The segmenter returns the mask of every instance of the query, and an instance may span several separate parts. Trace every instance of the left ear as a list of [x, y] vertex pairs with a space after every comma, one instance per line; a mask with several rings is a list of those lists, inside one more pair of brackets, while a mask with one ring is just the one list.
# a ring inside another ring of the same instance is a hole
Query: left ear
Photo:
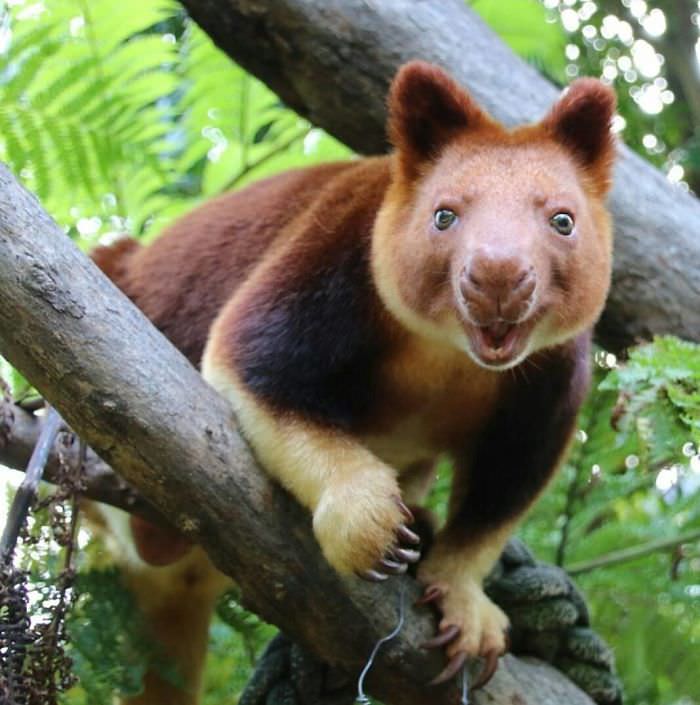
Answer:
[[550, 134], [552, 138], [562, 144], [573, 153], [581, 165], [591, 173], [602, 194], [610, 188], [611, 172], [615, 154], [615, 140], [611, 130], [611, 126], [616, 107], [616, 95], [610, 87], [593, 78], [582, 78], [573, 82], [563, 96], [552, 108], [541, 124]]
[[457, 136], [491, 123], [491, 119], [479, 107], [468, 93], [462, 88], [440, 67], [421, 61], [413, 61], [401, 67], [392, 83], [388, 98], [389, 115], [388, 130], [390, 141], [396, 149], [405, 174], [411, 178], [418, 173], [421, 165], [435, 157], [443, 147]]

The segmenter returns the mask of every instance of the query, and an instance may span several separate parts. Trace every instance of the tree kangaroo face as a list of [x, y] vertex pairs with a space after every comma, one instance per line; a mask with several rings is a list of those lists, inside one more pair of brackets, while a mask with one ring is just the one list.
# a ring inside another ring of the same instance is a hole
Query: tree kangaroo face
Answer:
[[572, 87], [540, 123], [508, 131], [486, 115], [461, 88], [441, 77], [408, 72], [403, 81], [400, 74], [392, 91], [390, 132], [396, 146], [394, 177], [374, 229], [375, 279], [388, 307], [411, 328], [467, 352], [477, 364], [492, 369], [505, 369], [518, 365], [531, 353], [567, 340], [592, 325], [600, 314], [609, 287], [612, 241], [610, 223], [604, 207], [614, 146], [608, 129], [614, 104], [608, 91], [596, 81], [582, 81]]
[[610, 227], [600, 204], [591, 204], [570, 158], [557, 145], [489, 145], [453, 144], [414, 191], [410, 216], [395, 229], [393, 240], [393, 276], [400, 301], [420, 319], [469, 354], [482, 366], [498, 369], [512, 367], [537, 350], [557, 343], [589, 327], [599, 315], [607, 292], [611, 261]]

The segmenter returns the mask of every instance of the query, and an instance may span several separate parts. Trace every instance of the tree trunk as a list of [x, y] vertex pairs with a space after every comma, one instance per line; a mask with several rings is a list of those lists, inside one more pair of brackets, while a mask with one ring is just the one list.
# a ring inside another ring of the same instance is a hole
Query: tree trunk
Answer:
[[[436, 689], [425, 686], [444, 664], [441, 655], [416, 648], [435, 632], [435, 619], [430, 609], [413, 607], [420, 588], [407, 575], [377, 586], [354, 578], [342, 579], [324, 562], [312, 533], [308, 514], [258, 469], [248, 448], [237, 433], [231, 409], [203, 380], [194, 368], [97, 269], [43, 212], [36, 200], [19, 186], [4, 166], [0, 166], [0, 353], [29, 379], [91, 447], [141, 492], [174, 526], [203, 546], [221, 570], [237, 579], [244, 604], [324, 660], [354, 676], [363, 665], [375, 642], [395, 627], [401, 585], [405, 588], [407, 623], [397, 638], [381, 650], [369, 681], [369, 691], [389, 705], [458, 704], [460, 695], [454, 682]], [[477, 702], [539, 704], [566, 702], [587, 705], [592, 702], [552, 668], [508, 658], [489, 688], [478, 696]]]
[[[507, 48], [461, 0], [274, 0], [181, 0], [191, 15], [227, 54], [266, 83], [291, 107], [359, 152], [370, 153], [385, 151], [385, 96], [390, 79], [400, 64], [417, 57], [445, 66], [497, 118], [509, 125], [539, 119], [558, 94], [554, 87]], [[611, 201], [617, 238], [612, 292], [597, 332], [600, 343], [614, 350], [654, 334], [671, 333], [690, 340], [700, 340], [700, 281], [697, 275], [700, 268], [700, 204], [639, 157], [623, 146]]]

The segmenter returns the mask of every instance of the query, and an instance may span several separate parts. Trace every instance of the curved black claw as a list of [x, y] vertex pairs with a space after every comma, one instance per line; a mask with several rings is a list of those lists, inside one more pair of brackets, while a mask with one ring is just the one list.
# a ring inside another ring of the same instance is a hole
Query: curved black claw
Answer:
[[488, 683], [493, 676], [498, 666], [499, 659], [501, 654], [496, 650], [491, 650], [483, 657], [485, 661], [484, 666], [479, 676], [472, 687], [476, 689], [480, 688]]
[[370, 569], [362, 572], [358, 574], [360, 578], [367, 580], [371, 582], [382, 582], [388, 579], [389, 576], [386, 574], [374, 569]]
[[420, 544], [420, 537], [414, 532], [410, 529], [404, 525], [401, 525], [397, 531], [397, 535], [400, 541], [414, 545]]
[[434, 602], [439, 601], [443, 596], [443, 591], [437, 586], [434, 585], [427, 588], [423, 596], [418, 599], [415, 604], [418, 605], [425, 605]]
[[451, 642], [460, 635], [461, 631], [460, 627], [454, 625], [450, 625], [442, 631], [436, 636], [422, 644], [420, 648], [427, 649], [433, 649], [440, 648]]
[[438, 685], [446, 682], [454, 677], [462, 668], [467, 658], [467, 654], [464, 652], [458, 652], [450, 661], [443, 671], [435, 678], [429, 682], [429, 685]]
[[406, 521], [410, 524], [414, 523], [415, 519], [413, 514], [407, 505], [403, 501], [400, 497], [395, 497], [395, 500], [400, 510]]
[[420, 557], [420, 552], [415, 550], [410, 549], [398, 548], [394, 548], [391, 553], [392, 553], [393, 557], [398, 558], [400, 561], [408, 563], [415, 563], [419, 561]]
[[408, 567], [407, 563], [399, 562], [385, 558], [380, 561], [379, 567], [383, 570], [390, 574], [398, 575], [402, 574], [406, 572]]

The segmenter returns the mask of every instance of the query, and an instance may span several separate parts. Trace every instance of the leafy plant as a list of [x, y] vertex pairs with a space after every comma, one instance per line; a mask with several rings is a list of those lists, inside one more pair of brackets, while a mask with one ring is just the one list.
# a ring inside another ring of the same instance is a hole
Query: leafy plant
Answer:
[[115, 692], [125, 696], [134, 696], [142, 690], [142, 680], [148, 667], [155, 663], [161, 673], [177, 683], [177, 676], [163, 657], [159, 655], [145, 632], [143, 620], [130, 594], [124, 587], [117, 569], [92, 569], [78, 574], [75, 587], [77, 595], [76, 602], [68, 623], [70, 653], [81, 688], [72, 690], [66, 701], [75, 704], [95, 705], [110, 702]]
[[570, 568], [587, 594], [596, 627], [613, 644], [630, 702], [670, 705], [683, 695], [686, 703], [700, 702], [700, 687], [695, 666], [700, 656], [700, 515], [698, 500], [700, 489], [700, 458], [697, 445], [700, 408], [700, 346], [665, 336], [631, 351], [628, 361], [620, 363], [601, 351], [597, 356], [596, 383], [579, 420], [579, 429], [570, 457], [552, 488], [544, 496], [521, 531], [523, 537], [544, 560], [553, 560]]
[[274, 94], [224, 57], [173, 0], [127, 0], [116, 4], [108, 0], [55, 0], [40, 7], [13, 4], [9, 11], [9, 41], [1, 58], [4, 68], [0, 73], [0, 156], [37, 194], [48, 212], [87, 248], [104, 232], [153, 233], [202, 198], [293, 165], [347, 154], [347, 150], [284, 107]]

